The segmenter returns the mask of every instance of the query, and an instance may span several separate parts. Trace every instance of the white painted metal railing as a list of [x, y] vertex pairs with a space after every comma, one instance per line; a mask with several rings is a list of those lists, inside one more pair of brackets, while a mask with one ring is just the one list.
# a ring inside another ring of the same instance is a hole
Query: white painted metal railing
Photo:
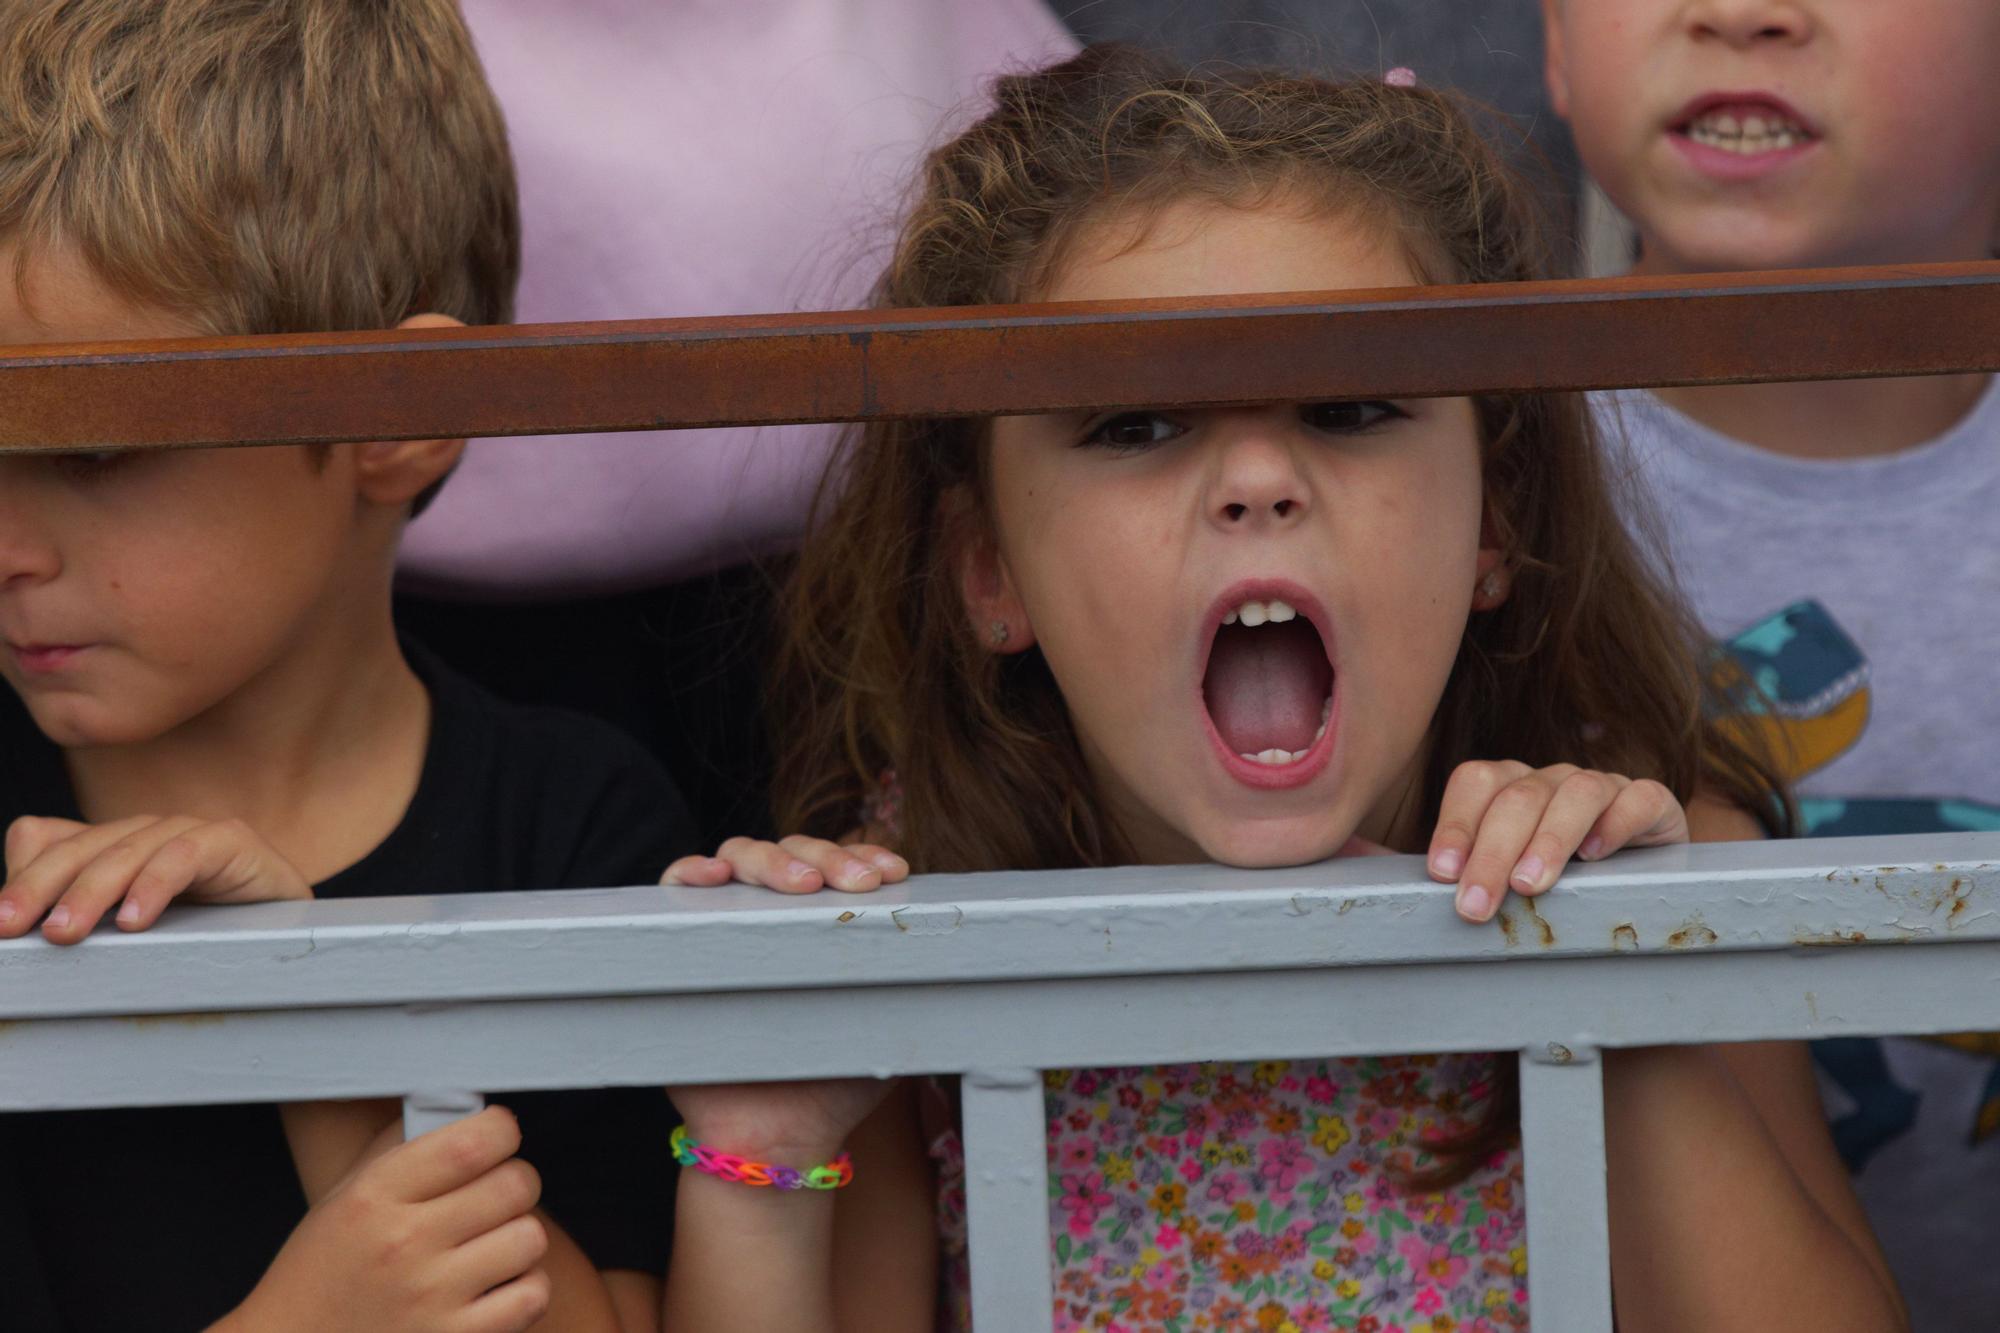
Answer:
[[1041, 1068], [1459, 1050], [1520, 1050], [1532, 1309], [1538, 1327], [1568, 1333], [1610, 1329], [1599, 1049], [1653, 1044], [2000, 1028], [2000, 833], [1662, 848], [1575, 870], [1538, 904], [1511, 902], [1498, 927], [1463, 926], [1413, 858], [1376, 858], [1254, 873], [1210, 867], [927, 878], [865, 897], [642, 888], [179, 909], [146, 935], [101, 934], [70, 950], [29, 939], [0, 944], [0, 1110], [401, 1095], [418, 1125], [470, 1105], [453, 1091], [904, 1073], [964, 1074], [975, 1312], [981, 1333], [1048, 1329], [1050, 1304]]

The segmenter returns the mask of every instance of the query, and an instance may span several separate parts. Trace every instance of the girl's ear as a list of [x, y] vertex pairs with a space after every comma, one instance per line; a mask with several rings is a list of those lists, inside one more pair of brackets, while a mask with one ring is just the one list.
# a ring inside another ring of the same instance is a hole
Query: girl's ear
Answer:
[[1512, 573], [1505, 549], [1501, 546], [1490, 507], [1482, 519], [1480, 545], [1475, 561], [1472, 609], [1476, 611], [1491, 611], [1505, 603], [1511, 591]]
[[[408, 504], [453, 470], [465, 446], [463, 438], [372, 442], [353, 446], [357, 486], [365, 499], [388, 508]], [[461, 322], [446, 315], [429, 313], [414, 315], [398, 324], [399, 329], [462, 327]]]
[[1034, 632], [990, 522], [962, 487], [943, 498], [946, 531], [952, 534], [956, 570], [961, 596], [975, 639], [994, 653], [1014, 653], [1026, 650], [1036, 642]]

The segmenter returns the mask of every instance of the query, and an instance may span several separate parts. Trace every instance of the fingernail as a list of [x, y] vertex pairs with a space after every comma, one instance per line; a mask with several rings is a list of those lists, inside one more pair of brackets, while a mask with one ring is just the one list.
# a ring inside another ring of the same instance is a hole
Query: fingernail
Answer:
[[789, 871], [790, 877], [795, 880], [802, 880], [812, 876], [815, 872], [812, 866], [796, 860], [790, 864]]
[[1463, 855], [1455, 849], [1447, 848], [1436, 853], [1432, 860], [1433, 871], [1441, 877], [1456, 878], [1463, 865]]
[[0, 901], [0, 924], [9, 923], [17, 917], [18, 911], [16, 904], [10, 901]]
[[892, 873], [905, 867], [905, 863], [902, 858], [891, 853], [881, 853], [872, 858], [875, 865], [882, 871]]
[[1593, 859], [1601, 855], [1604, 850], [1603, 838], [1593, 834], [1585, 840], [1579, 850], [1580, 856], [1585, 859]]
[[140, 905], [134, 900], [128, 900], [120, 908], [117, 919], [122, 923], [128, 924], [138, 921], [140, 914]]
[[1459, 896], [1458, 907], [1461, 915], [1471, 919], [1484, 920], [1492, 909], [1493, 900], [1490, 894], [1483, 886], [1471, 885], [1465, 888]]
[[1536, 855], [1529, 855], [1521, 860], [1514, 869], [1511, 881], [1531, 888], [1539, 886], [1545, 867], [1542, 859]]
[[71, 917], [70, 909], [66, 906], [58, 906], [49, 914], [47, 921], [49, 926], [59, 929], [65, 928], [69, 924]]

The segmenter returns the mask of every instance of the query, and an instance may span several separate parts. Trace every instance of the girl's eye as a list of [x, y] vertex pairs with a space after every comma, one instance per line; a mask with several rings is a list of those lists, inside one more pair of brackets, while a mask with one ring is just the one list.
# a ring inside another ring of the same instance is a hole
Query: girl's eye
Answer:
[[99, 480], [131, 460], [134, 455], [121, 451], [91, 452], [53, 454], [50, 459], [51, 464], [59, 474], [73, 481], [87, 483]]
[[1158, 413], [1136, 411], [1121, 413], [1101, 420], [1087, 430], [1082, 443], [1122, 451], [1140, 450], [1175, 439], [1185, 433], [1185, 427]]
[[1301, 417], [1309, 425], [1317, 429], [1334, 433], [1360, 433], [1391, 419], [1406, 417], [1406, 413], [1388, 401], [1342, 401], [1306, 405], [1301, 408]]

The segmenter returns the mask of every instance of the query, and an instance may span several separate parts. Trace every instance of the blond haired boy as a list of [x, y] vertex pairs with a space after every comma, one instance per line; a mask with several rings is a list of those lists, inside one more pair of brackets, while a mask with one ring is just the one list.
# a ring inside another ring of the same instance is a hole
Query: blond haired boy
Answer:
[[[207, 901], [640, 883], [687, 844], [677, 794], [637, 745], [578, 717], [506, 706], [399, 644], [389, 613], [393, 562], [402, 527], [447, 475], [463, 442], [432, 440], [310, 447], [23, 456], [0, 461], [0, 824], [8, 827], [0, 933], [79, 943], [104, 916], [141, 930], [177, 895]], [[0, 11], [0, 345], [503, 322], [508, 317], [520, 245], [505, 127], [450, 0], [11, 0]], [[25, 1330], [417, 1330], [614, 1329], [620, 1307], [652, 1318], [672, 1196], [665, 1103], [656, 1093], [532, 1097], [402, 1145], [388, 1104], [67, 1112], [0, 1118], [0, 1328]]]
[[[1791, 765], [1808, 831], [1818, 835], [2000, 829], [2000, 696], [1990, 686], [2000, 638], [1992, 612], [2000, 581], [2000, 392], [1988, 376], [1658, 390], [1601, 396], [1608, 439], [1663, 518], [1674, 571], [1734, 667], [1774, 702], [1761, 721]], [[1544, 0], [1550, 89], [1592, 175], [1638, 229], [1642, 274], [1979, 260], [1993, 253], [2000, 194], [2000, 3], [1972, 0]], [[1962, 1241], [1985, 1225], [2000, 1184], [2000, 1065], [1972, 1050], [1908, 1041], [1849, 1040], [1816, 1044], [1835, 1133], [1920, 1330], [1991, 1329], [2000, 1302], [2000, 1266], [1963, 1263]], [[1784, 336], [1812, 340], [1836, 331], [1799, 328]]]

